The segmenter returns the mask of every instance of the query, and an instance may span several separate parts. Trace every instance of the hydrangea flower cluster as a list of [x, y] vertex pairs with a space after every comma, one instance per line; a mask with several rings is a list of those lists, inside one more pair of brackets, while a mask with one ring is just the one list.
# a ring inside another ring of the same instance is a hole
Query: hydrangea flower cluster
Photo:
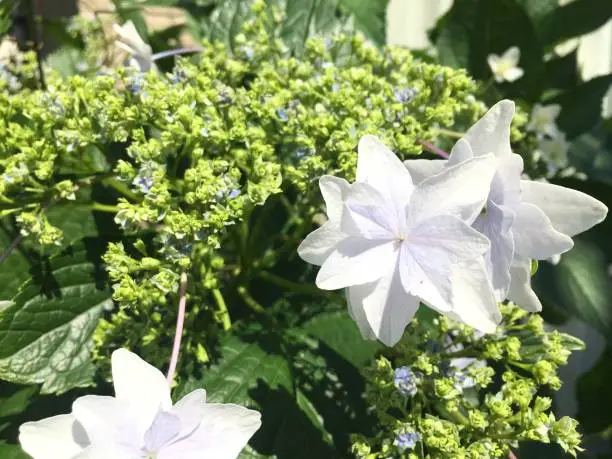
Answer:
[[421, 303], [487, 333], [493, 332], [501, 319], [496, 303], [509, 299], [529, 311], [540, 311], [542, 306], [530, 285], [531, 259], [544, 260], [568, 251], [573, 245], [571, 237], [602, 221], [607, 213], [607, 207], [597, 200], [581, 192], [546, 183], [522, 180], [523, 159], [511, 150], [510, 132], [515, 105], [510, 101], [500, 101], [454, 145], [448, 160], [409, 160], [403, 164], [377, 137], [365, 136], [359, 143], [356, 183], [324, 175], [319, 182], [327, 207], [328, 221], [304, 240], [297, 252], [307, 261], [321, 266], [316, 281], [318, 288], [331, 290], [346, 287], [349, 309], [365, 337], [377, 338], [390, 347], [397, 343]]
[[[419, 140], [436, 138], [438, 128], [473, 122], [482, 112], [482, 104], [472, 97], [477, 85], [464, 72], [418, 61], [406, 50], [392, 47], [381, 52], [359, 36], [337, 35], [328, 39], [312, 38], [305, 44], [303, 60], [291, 57], [276, 31], [279, 26], [263, 11], [235, 37], [235, 53], [219, 43], [204, 43], [197, 64], [181, 59], [170, 75], [131, 68], [103, 69], [93, 78], [78, 76], [66, 79], [47, 71], [48, 92], [23, 90], [18, 98], [0, 90], [0, 157], [2, 213], [15, 215], [22, 234], [49, 249], [71, 242], [63, 239], [62, 224], [47, 218], [48, 210], [77, 207], [109, 214], [127, 240], [110, 244], [104, 258], [113, 287], [116, 309], [107, 312], [95, 335], [95, 357], [104, 363], [116, 347], [128, 347], [156, 366], [161, 366], [176, 317], [175, 307], [180, 272], [186, 271], [198, 281], [189, 285], [190, 310], [185, 323], [194, 332], [185, 337], [185, 354], [200, 362], [208, 360], [207, 341], [201, 339], [231, 325], [232, 314], [224, 297], [243, 301], [262, 268], [273, 268], [288, 250], [293, 250], [321, 212], [319, 197], [312, 182], [325, 173], [353, 178], [356, 167], [355, 147], [362, 136], [371, 132], [383, 136], [406, 157], [422, 152]], [[285, 226], [264, 238], [261, 230], [281, 204], [290, 215]], [[132, 42], [131, 51], [147, 51], [127, 24], [120, 30], [122, 43]], [[101, 55], [95, 35], [83, 40], [97, 56]], [[100, 31], [78, 24], [75, 30], [94, 34]], [[283, 197], [270, 198], [283, 191]]]
[[[537, 315], [528, 313], [512, 304], [501, 305], [502, 321], [496, 334], [484, 335], [461, 323], [442, 316], [434, 318], [425, 315], [412, 322], [401, 341], [378, 358], [368, 372], [367, 399], [378, 417], [377, 435], [372, 438], [355, 436], [353, 452], [358, 458], [369, 459], [394, 457], [419, 458], [506, 458], [519, 441], [530, 440], [555, 443], [574, 456], [580, 449], [581, 436], [576, 430], [577, 422], [569, 417], [557, 419], [551, 411], [551, 399], [541, 394], [542, 390], [557, 391], [561, 383], [556, 373], [559, 366], [566, 364], [570, 352], [584, 348], [582, 342], [564, 333], [544, 331], [542, 319]], [[398, 370], [401, 375], [410, 375], [410, 383], [415, 385], [418, 390], [406, 392], [398, 382]]]

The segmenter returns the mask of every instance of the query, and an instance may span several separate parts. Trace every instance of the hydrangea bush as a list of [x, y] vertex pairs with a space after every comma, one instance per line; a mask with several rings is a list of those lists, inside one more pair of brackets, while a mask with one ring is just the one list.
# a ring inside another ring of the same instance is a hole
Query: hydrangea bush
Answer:
[[[46, 88], [38, 88], [36, 56], [28, 53], [2, 67], [0, 86], [0, 210], [5, 247], [2, 270], [13, 278], [2, 288], [0, 378], [16, 384], [42, 384], [41, 392], [57, 394], [92, 385], [105, 394], [112, 378], [116, 397], [84, 395], [73, 403], [71, 413], [22, 425], [20, 440], [26, 452], [38, 459], [60, 452], [66, 457], [198, 457], [203, 453], [234, 459], [260, 425], [244, 457], [283, 457], [276, 443], [278, 407], [295, 407], [285, 441], [291, 444], [307, 424], [316, 426], [321, 457], [412, 458], [508, 457], [521, 441], [555, 442], [573, 456], [582, 449], [575, 419], [554, 417], [550, 394], [562, 385], [556, 371], [583, 342], [566, 334], [545, 329], [529, 282], [536, 261], [568, 251], [574, 235], [603, 220], [607, 210], [599, 201], [572, 190], [560, 192], [559, 201], [539, 202], [540, 230], [525, 223], [521, 215], [521, 174], [539, 178], [548, 173], [547, 162], [530, 154], [540, 138], [522, 109], [493, 119], [481, 99], [484, 89], [464, 72], [421, 59], [398, 47], [377, 48], [357, 33], [308, 38], [298, 58], [279, 36], [283, 15], [255, 1], [254, 16], [233, 39], [232, 47], [205, 39], [195, 58], [179, 58], [169, 73], [158, 68], [151, 50], [131, 22], [115, 29], [122, 47], [132, 55], [127, 67], [96, 66], [103, 44], [100, 27], [78, 21], [74, 29], [85, 33], [88, 72], [68, 78], [46, 68]], [[257, 396], [262, 377], [269, 389], [287, 390], [295, 401], [287, 406], [282, 391], [268, 404]], [[408, 270], [405, 255], [393, 260], [400, 247], [429, 247]], [[575, 225], [559, 227], [567, 206], [578, 215]], [[391, 251], [360, 257], [381, 239]], [[414, 160], [425, 149], [449, 160]], [[150, 388], [150, 401], [129, 383], [135, 380]], [[373, 300], [388, 277], [390, 286], [383, 301]], [[499, 204], [501, 228], [489, 224]], [[412, 221], [428, 223], [405, 233], [403, 227]], [[298, 256], [322, 267], [317, 276]], [[172, 406], [168, 385], [183, 398]], [[257, 413], [230, 403], [246, 404], [263, 412], [262, 422]], [[214, 397], [208, 404], [201, 380]], [[169, 368], [166, 382], [158, 369]], [[329, 291], [347, 287], [345, 295]], [[479, 120], [480, 134], [470, 127]]]

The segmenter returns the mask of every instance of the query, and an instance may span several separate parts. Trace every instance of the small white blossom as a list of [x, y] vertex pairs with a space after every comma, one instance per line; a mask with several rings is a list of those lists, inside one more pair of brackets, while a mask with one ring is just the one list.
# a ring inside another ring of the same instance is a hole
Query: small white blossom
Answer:
[[493, 155], [472, 159], [454, 167], [450, 167], [414, 186], [410, 173], [393, 153], [374, 136], [364, 136], [358, 144], [357, 181], [352, 185], [342, 179], [328, 176], [321, 177], [320, 187], [327, 206], [328, 222], [308, 236], [298, 248], [299, 255], [306, 261], [321, 266], [316, 281], [317, 287], [327, 290], [346, 288], [350, 314], [358, 324], [364, 336], [377, 338], [391, 347], [400, 339], [406, 326], [417, 310], [420, 302], [486, 332], [492, 332], [501, 318], [486, 272], [483, 256], [489, 249], [489, 241], [470, 226], [482, 209], [495, 168]]
[[114, 30], [118, 37], [116, 45], [131, 55], [130, 65], [145, 73], [155, 67], [153, 59], [152, 48], [141, 38], [132, 21], [128, 21], [121, 26], [117, 24], [113, 25]]
[[524, 70], [518, 66], [520, 58], [520, 49], [515, 46], [509, 48], [501, 57], [495, 54], [491, 54], [487, 57], [487, 61], [496, 82], [500, 83], [504, 81], [513, 82], [517, 80], [523, 76]]
[[536, 103], [533, 108], [529, 122], [526, 127], [527, 130], [542, 136], [548, 136], [552, 138], [556, 137], [558, 133], [558, 128], [556, 124], [556, 120], [561, 111], [561, 106], [557, 104], [552, 104], [544, 106]]
[[550, 139], [544, 138], [540, 140], [540, 149], [542, 152], [542, 158], [546, 161], [550, 173], [554, 173], [559, 169], [566, 167], [568, 164], [568, 152], [570, 144], [567, 142], [565, 134], [562, 132], [557, 132], [556, 136]]
[[206, 403], [206, 392], [202, 389], [195, 390], [173, 405], [170, 396], [170, 387], [162, 373], [127, 350], [121, 348], [112, 354], [112, 369], [115, 397], [90, 395], [78, 398], [73, 404], [72, 413], [23, 424], [20, 428], [19, 440], [25, 452], [35, 459], [199, 459], [203, 457], [219, 459], [235, 459], [251, 437], [261, 424], [259, 413], [234, 404]]
[[463, 139], [459, 140], [452, 150], [448, 160], [407, 160], [406, 165], [414, 177], [423, 178], [446, 168], [452, 168], [465, 161], [493, 153], [497, 159], [496, 173], [493, 179], [485, 211], [474, 221], [474, 227], [491, 240], [491, 249], [487, 256], [487, 265], [498, 301], [507, 298], [529, 311], [541, 311], [540, 301], [530, 287], [531, 259], [545, 260], [568, 251], [573, 247], [572, 236], [587, 230], [604, 219], [608, 209], [603, 203], [579, 191], [539, 181], [522, 180], [523, 162], [519, 155], [512, 153], [510, 142], [510, 128], [515, 109], [513, 101], [504, 100], [492, 107], [483, 118], [470, 128]]

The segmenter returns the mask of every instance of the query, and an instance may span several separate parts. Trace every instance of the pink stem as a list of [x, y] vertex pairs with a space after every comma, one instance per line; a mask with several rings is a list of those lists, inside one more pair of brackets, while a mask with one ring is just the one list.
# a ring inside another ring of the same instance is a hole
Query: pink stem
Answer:
[[167, 382], [171, 385], [173, 381], [179, 357], [186, 309], [186, 298], [187, 282], [188, 280], [187, 275], [184, 271], [180, 277], [178, 313], [174, 340], [171, 358], [167, 375]]
[[516, 455], [511, 451], [509, 453], [509, 459], [518, 459]]
[[429, 151], [445, 159], [449, 158], [449, 154], [443, 150], [442, 150], [430, 142], [422, 140], [417, 141], [424, 147], [424, 149]]

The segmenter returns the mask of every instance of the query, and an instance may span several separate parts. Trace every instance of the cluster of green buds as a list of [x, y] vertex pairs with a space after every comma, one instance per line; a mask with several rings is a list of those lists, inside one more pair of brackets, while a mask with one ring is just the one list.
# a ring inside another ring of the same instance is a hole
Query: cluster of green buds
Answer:
[[483, 335], [466, 326], [443, 317], [423, 318], [412, 322], [399, 345], [384, 352], [368, 371], [367, 399], [377, 416], [379, 424], [378, 434], [373, 438], [355, 437], [353, 452], [360, 458], [369, 459], [395, 457], [418, 458], [508, 458], [512, 448], [527, 440], [557, 444], [573, 456], [580, 450], [581, 435], [576, 431], [577, 422], [567, 416], [557, 420], [551, 410], [551, 393], [562, 386], [557, 374], [558, 366], [566, 364], [571, 351], [583, 349], [584, 344], [572, 336], [556, 331], [545, 331], [541, 316], [528, 313], [512, 304], [501, 305], [504, 319], [495, 334]]
[[[180, 59], [171, 74], [153, 70], [144, 74], [132, 68], [100, 69], [92, 79], [79, 75], [68, 78], [47, 70], [47, 89], [43, 91], [25, 84], [18, 97], [0, 82], [0, 216], [11, 215], [19, 232], [43, 247], [64, 245], [62, 222], [47, 220], [48, 210], [86, 208], [114, 223], [116, 232], [103, 258], [113, 287], [115, 308], [107, 311], [95, 336], [95, 355], [104, 362], [115, 347], [129, 347], [154, 365], [161, 365], [159, 349], [167, 347], [172, 338], [180, 274], [189, 274], [189, 309], [186, 321], [185, 354], [201, 362], [207, 360], [208, 339], [213, 340], [217, 330], [231, 326], [231, 318], [251, 309], [261, 310], [248, 291], [263, 269], [273, 270], [299, 243], [323, 210], [316, 182], [323, 173], [350, 178], [355, 174], [357, 140], [365, 134], [375, 133], [404, 158], [422, 152], [422, 142], [438, 140], [444, 129], [470, 126], [486, 109], [474, 96], [477, 84], [464, 72], [420, 60], [404, 49], [391, 47], [380, 50], [360, 36], [341, 34], [307, 40], [301, 57], [293, 57], [277, 33], [283, 17], [264, 12], [264, 1], [254, 2], [255, 19], [245, 24], [231, 50], [221, 43], [203, 42], [201, 54], [191, 60]], [[72, 32], [84, 35], [90, 53], [98, 54], [101, 29], [78, 24]], [[279, 207], [283, 209], [278, 231], [263, 230]], [[24, 58], [22, 75], [35, 75], [32, 56]], [[93, 55], [86, 59], [91, 68], [96, 61]], [[236, 311], [228, 311], [226, 304], [238, 305]]]

